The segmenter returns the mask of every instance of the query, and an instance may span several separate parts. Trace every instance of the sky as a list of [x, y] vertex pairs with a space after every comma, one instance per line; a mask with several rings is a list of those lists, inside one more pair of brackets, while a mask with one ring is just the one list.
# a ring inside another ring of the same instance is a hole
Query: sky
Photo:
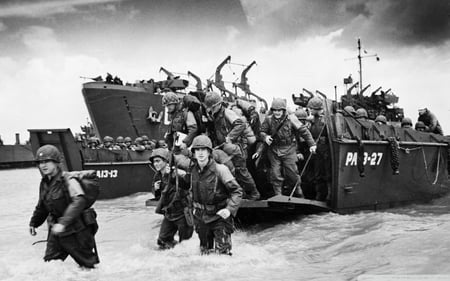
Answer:
[[222, 73], [226, 82], [237, 82], [244, 67], [255, 60], [257, 64], [247, 74], [251, 90], [271, 102], [273, 97], [284, 97], [289, 100], [293, 93], [300, 93], [304, 87], [312, 91], [318, 90], [333, 98], [335, 85], [339, 96], [345, 92], [343, 78], [351, 74], [356, 82], [358, 78], [357, 39], [361, 38], [362, 46], [369, 56], [363, 59], [363, 86], [370, 84], [369, 93], [380, 86], [399, 96], [398, 106], [405, 109], [405, 115], [416, 121], [418, 108], [426, 107], [436, 114], [446, 134], [450, 134], [450, 100], [448, 88], [450, 81], [450, 1], [446, 0], [318, 0], [312, 1], [298, 0], [92, 0], [9, 0], [0, 2], [0, 136], [8, 145], [15, 142], [15, 133], [20, 133], [23, 143], [29, 136], [27, 129], [69, 128], [78, 133], [89, 117], [81, 92], [82, 83], [90, 81], [79, 77], [95, 77], [109, 72], [129, 82], [145, 79], [163, 80], [165, 75], [158, 72], [161, 66], [182, 76], [190, 70], [204, 81], [212, 76], [218, 64], [230, 54], [232, 64], [224, 67]]

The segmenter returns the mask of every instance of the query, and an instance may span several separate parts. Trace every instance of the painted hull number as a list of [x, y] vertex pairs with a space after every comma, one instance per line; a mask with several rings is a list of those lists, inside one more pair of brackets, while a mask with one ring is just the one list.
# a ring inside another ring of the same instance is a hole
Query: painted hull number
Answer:
[[[366, 152], [364, 154], [364, 159], [363, 164], [365, 165], [376, 166], [380, 165], [381, 161], [383, 157], [383, 153], [379, 152], [374, 152], [370, 154]], [[355, 166], [357, 165], [358, 153], [356, 152], [347, 152], [345, 163], [345, 166]]]
[[98, 178], [116, 178], [118, 175], [118, 170], [98, 170], [96, 171]]

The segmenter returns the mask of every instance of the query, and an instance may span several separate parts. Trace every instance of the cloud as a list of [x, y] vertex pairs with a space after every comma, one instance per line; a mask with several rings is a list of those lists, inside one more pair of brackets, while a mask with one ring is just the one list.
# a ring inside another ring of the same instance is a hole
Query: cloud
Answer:
[[45, 54], [50, 54], [54, 56], [61, 52], [64, 45], [60, 42], [57, 39], [53, 29], [47, 27], [39, 26], [31, 26], [22, 31], [21, 35], [23, 44], [31, 51], [40, 55]]
[[4, 31], [8, 28], [7, 27], [4, 23], [0, 21], [0, 32]]
[[[127, 0], [68, 0], [50, 1], [39, 1], [19, 3], [9, 3], [0, 5], [0, 18], [17, 17], [38, 18], [56, 14], [73, 13], [78, 11], [76, 7], [81, 6], [100, 4], [106, 4], [125, 1]], [[107, 5], [108, 9], [113, 9], [108, 5]]]
[[241, 0], [248, 20], [254, 30], [260, 34], [260, 38], [269, 43], [277, 43], [284, 40], [293, 40], [297, 38], [304, 38], [314, 35], [324, 35], [339, 29], [343, 29], [342, 37], [335, 39], [341, 43], [354, 42], [355, 37], [361, 37], [369, 40], [368, 42], [373, 43], [399, 45], [422, 45], [426, 46], [443, 44], [450, 39], [450, 21], [449, 12], [450, 6], [447, 1], [433, 0], [428, 1], [414, 0], [400, 0], [396, 1], [380, 0], [337, 0], [301, 1], [293, 0], [275, 1]]

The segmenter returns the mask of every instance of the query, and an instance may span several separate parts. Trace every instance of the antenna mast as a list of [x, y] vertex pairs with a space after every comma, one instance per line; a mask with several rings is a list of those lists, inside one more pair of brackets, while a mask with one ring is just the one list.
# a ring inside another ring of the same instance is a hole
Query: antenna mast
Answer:
[[363, 86], [362, 81], [362, 64], [361, 49], [361, 45], [360, 38], [358, 38], [358, 53], [359, 69], [359, 81], [360, 91], [358, 92], [362, 93]]

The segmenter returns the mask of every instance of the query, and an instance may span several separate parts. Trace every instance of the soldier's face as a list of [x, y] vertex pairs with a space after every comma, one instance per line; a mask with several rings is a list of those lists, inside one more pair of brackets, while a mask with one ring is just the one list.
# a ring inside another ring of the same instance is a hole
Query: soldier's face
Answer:
[[171, 113], [175, 111], [177, 105], [175, 104], [169, 104], [171, 105], [167, 105], [167, 109], [169, 113]]
[[51, 176], [56, 174], [58, 165], [57, 163], [51, 160], [45, 160], [43, 161], [39, 161], [39, 163], [38, 165], [40, 170], [42, 174], [47, 176], [47, 175]]
[[195, 158], [201, 163], [203, 163], [207, 161], [209, 157], [210, 153], [210, 151], [206, 148], [197, 148], [196, 150], [195, 148], [194, 154]]
[[273, 112], [274, 117], [278, 119], [282, 117], [284, 111], [281, 109], [282, 110], [278, 110], [272, 109], [272, 114]]
[[156, 170], [159, 171], [163, 170], [166, 166], [167, 164], [168, 163], [161, 158], [157, 157], [155, 157], [152, 162]]

